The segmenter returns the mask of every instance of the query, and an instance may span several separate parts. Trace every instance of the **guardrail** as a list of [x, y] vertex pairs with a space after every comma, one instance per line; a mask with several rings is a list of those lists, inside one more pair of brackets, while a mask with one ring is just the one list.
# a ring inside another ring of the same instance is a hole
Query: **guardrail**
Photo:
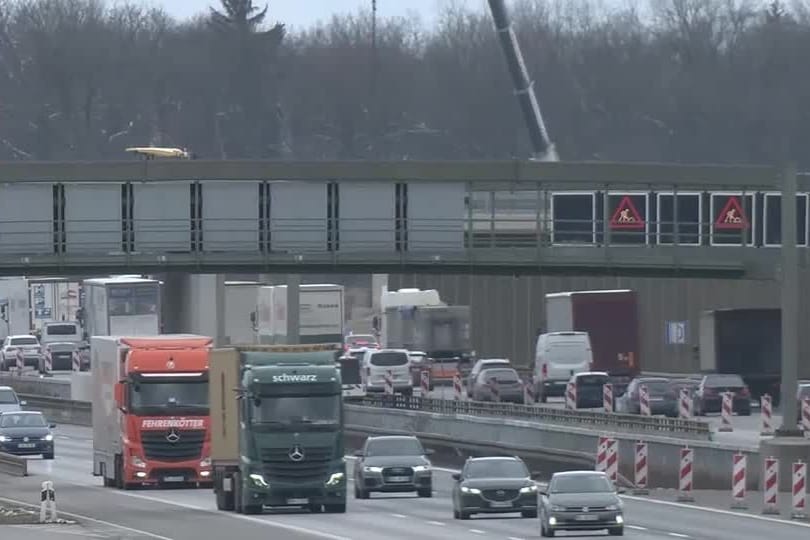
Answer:
[[43, 396], [24, 394], [19, 394], [20, 399], [26, 401], [25, 410], [40, 410], [50, 421], [83, 426], [88, 426], [92, 425], [91, 403], [83, 401], [75, 401]]
[[27, 468], [27, 461], [25, 458], [1, 452], [0, 453], [0, 473], [6, 474], [11, 476], [20, 477], [24, 477], [28, 475]]
[[590, 411], [558, 409], [540, 406], [528, 406], [519, 404], [447, 400], [398, 395], [390, 396], [368, 396], [355, 403], [369, 407], [402, 409], [453, 415], [463, 415], [501, 417], [567, 425], [573, 424], [583, 427], [598, 430], [617, 430], [644, 433], [663, 433], [669, 435], [688, 435], [709, 440], [711, 432], [708, 422], [655, 416], [647, 417], [636, 415]]

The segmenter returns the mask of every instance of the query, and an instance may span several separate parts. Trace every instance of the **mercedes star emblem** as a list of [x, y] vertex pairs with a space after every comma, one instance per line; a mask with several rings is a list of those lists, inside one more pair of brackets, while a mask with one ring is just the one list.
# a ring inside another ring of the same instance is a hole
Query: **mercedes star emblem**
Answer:
[[589, 507], [583, 507], [583, 511], [584, 513], [588, 513], [589, 511]]
[[23, 440], [24, 442], [28, 442], [29, 441], [29, 437], [24, 437]]
[[171, 443], [175, 443], [179, 441], [180, 437], [180, 436], [173, 428], [167, 436], [166, 435], [166, 440]]
[[504, 494], [506, 493], [502, 490], [497, 490], [496, 494], [500, 496], [506, 495]]
[[295, 462], [299, 462], [303, 460], [305, 455], [303, 450], [300, 446], [296, 445], [289, 451], [288, 455], [291, 460]]

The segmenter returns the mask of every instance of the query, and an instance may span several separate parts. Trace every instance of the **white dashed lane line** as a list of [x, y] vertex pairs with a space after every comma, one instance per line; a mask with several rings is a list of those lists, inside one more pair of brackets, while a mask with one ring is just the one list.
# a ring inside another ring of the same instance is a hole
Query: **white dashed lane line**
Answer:
[[438, 526], [445, 526], [446, 524], [442, 522], [436, 521], [427, 521], [426, 523], [431, 525]]
[[668, 535], [674, 537], [687, 539], [690, 538], [688, 535], [677, 533], [669, 532]]
[[627, 525], [626, 527], [631, 529], [636, 530], [644, 531], [649, 530], [645, 527], [644, 527], [633, 525]]
[[394, 513], [390, 515], [397, 518], [406, 519], [407, 517], [406, 515], [395, 513]]
[[476, 529], [469, 529], [469, 532], [481, 535], [486, 534], [486, 532], [482, 530]]

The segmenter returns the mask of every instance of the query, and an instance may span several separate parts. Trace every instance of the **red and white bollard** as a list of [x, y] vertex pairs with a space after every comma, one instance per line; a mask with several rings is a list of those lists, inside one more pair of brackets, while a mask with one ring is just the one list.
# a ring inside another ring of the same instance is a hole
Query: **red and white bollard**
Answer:
[[651, 416], [650, 400], [649, 395], [648, 387], [645, 385], [641, 385], [639, 388], [639, 398], [640, 414], [643, 416]]
[[393, 375], [391, 370], [387, 370], [384, 376], [384, 393], [387, 395], [394, 395]]
[[607, 452], [606, 473], [608, 477], [615, 485], [618, 481], [618, 440], [610, 438], [607, 445]]
[[810, 398], [803, 398], [801, 402], [801, 425], [803, 430], [806, 437], [810, 435]]
[[79, 350], [75, 350], [72, 355], [72, 370], [75, 372], [81, 372], [81, 355]]
[[760, 399], [760, 406], [762, 422], [761, 435], [773, 435], [774, 433], [772, 414], [772, 400], [771, 396], [767, 394], [763, 394]]
[[490, 390], [492, 397], [494, 403], [500, 403], [500, 394], [498, 382], [495, 378], [490, 378], [487, 383]]
[[686, 388], [681, 388], [678, 405], [678, 410], [679, 418], [684, 419], [691, 419], [693, 415], [693, 399], [690, 390]]
[[685, 447], [680, 450], [679, 483], [679, 492], [677, 500], [681, 502], [693, 502], [694, 498], [692, 494], [693, 486], [693, 449]]
[[648, 462], [647, 458], [648, 454], [648, 448], [647, 443], [641, 442], [636, 442], [635, 447], [634, 474], [634, 483], [635, 487], [633, 493], [637, 495], [645, 495], [649, 493], [647, 486], [648, 486]]
[[420, 373], [420, 379], [421, 397], [425, 398], [429, 397], [430, 391], [430, 372], [427, 370], [422, 370]]
[[47, 346], [43, 354], [43, 374], [47, 376], [52, 375], [52, 357], [50, 348]]
[[534, 393], [534, 389], [532, 381], [523, 381], [523, 391], [524, 393], [523, 400], [524, 405], [532, 405], [536, 403], [536, 399]]
[[24, 355], [22, 349], [17, 349], [15, 357], [16, 361], [16, 364], [18, 375], [22, 375], [25, 366], [24, 361]]
[[458, 401], [462, 401], [464, 397], [463, 395], [463, 391], [460, 374], [456, 373], [453, 377], [454, 400]]
[[764, 482], [763, 483], [764, 503], [762, 513], [768, 515], [779, 515], [778, 503], [779, 465], [779, 460], [772, 457], [765, 458]]
[[568, 382], [566, 386], [565, 397], [565, 408], [569, 410], [573, 410], [577, 409], [577, 404], [576, 387], [573, 382]]
[[793, 462], [792, 473], [792, 506], [791, 519], [806, 520], [808, 516], [806, 512], [806, 496], [807, 486], [806, 482], [807, 476], [807, 464], [803, 462]]
[[728, 392], [724, 392], [722, 396], [721, 415], [721, 424], [718, 428], [718, 432], [729, 432], [733, 431], [732, 423], [733, 407], [733, 401], [732, 394]]
[[57, 513], [55, 499], [55, 491], [52, 481], [43, 481], [41, 485], [41, 499], [39, 519], [40, 523], [55, 522], [57, 521]]
[[598, 472], [606, 472], [607, 468], [607, 454], [609, 443], [609, 437], [599, 436], [598, 441], [596, 460], [596, 465], [595, 470]]
[[746, 500], [747, 457], [742, 453], [738, 453], [733, 455], [732, 484], [732, 498], [731, 509], [747, 509]]
[[614, 413], [613, 385], [609, 383], [603, 384], [603, 401], [604, 411], [607, 413]]

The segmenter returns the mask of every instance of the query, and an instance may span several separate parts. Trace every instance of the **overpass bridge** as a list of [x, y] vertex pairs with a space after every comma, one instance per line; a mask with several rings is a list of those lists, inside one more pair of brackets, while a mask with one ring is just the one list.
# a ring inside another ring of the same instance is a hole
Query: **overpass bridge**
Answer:
[[[461, 272], [517, 274], [612, 274], [653, 276], [774, 277], [773, 248], [779, 244], [780, 170], [762, 167], [605, 163], [544, 163], [525, 161], [414, 162], [145, 161], [141, 162], [0, 163], [0, 274], [154, 273], [175, 271], [205, 273], [238, 272]], [[809, 180], [799, 179], [799, 244], [806, 247]], [[505, 195], [520, 202], [518, 210], [499, 211], [476, 202]]]

